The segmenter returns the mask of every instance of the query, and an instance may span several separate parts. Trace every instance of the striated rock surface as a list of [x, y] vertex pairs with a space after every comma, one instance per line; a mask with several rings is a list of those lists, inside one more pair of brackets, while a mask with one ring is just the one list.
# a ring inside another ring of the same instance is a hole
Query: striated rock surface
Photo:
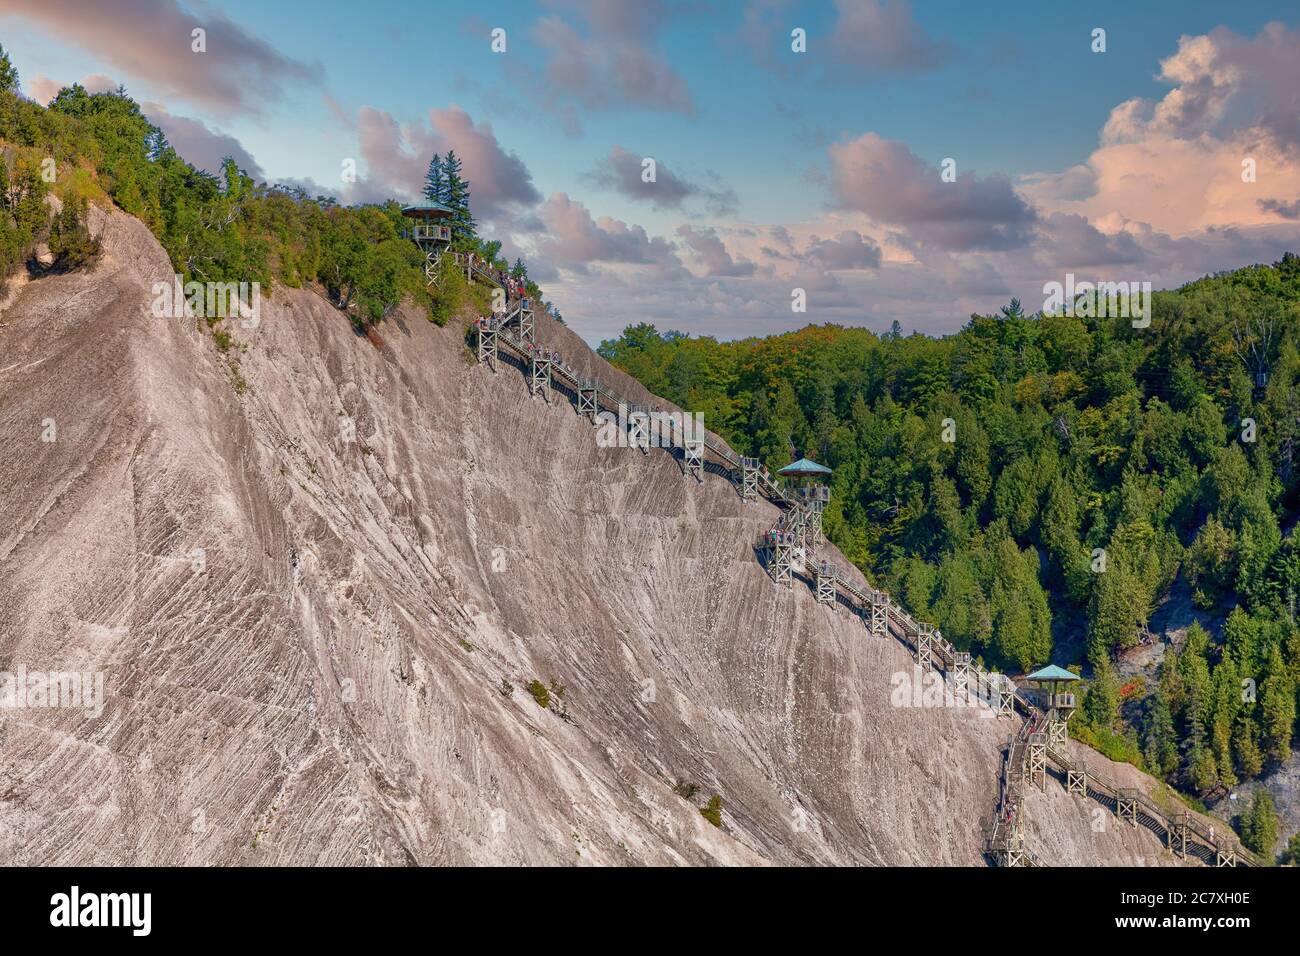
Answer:
[[[94, 272], [35, 280], [13, 290], [0, 319], [0, 670], [102, 672], [106, 685], [103, 712], [32, 707], [0, 710], [0, 864], [585, 864], [983, 864], [979, 827], [995, 803], [999, 750], [1016, 725], [972, 709], [891, 707], [891, 676], [912, 666], [901, 645], [869, 637], [857, 618], [819, 606], [806, 586], [778, 590], [756, 562], [751, 544], [777, 513], [768, 503], [744, 503], [722, 478], [687, 479], [667, 453], [597, 448], [594, 430], [565, 403], [530, 399], [523, 376], [506, 364], [497, 375], [474, 364], [460, 323], [443, 329], [402, 314], [383, 325], [378, 348], [311, 291], [278, 288], [254, 330], [228, 321], [236, 346], [223, 355], [193, 320], [151, 317], [151, 285], [173, 271], [145, 226], [120, 213], [94, 214], [108, 253]], [[1151, 833], [1122, 826], [1052, 784], [1027, 798], [1030, 849], [1055, 864], [1174, 863]], [[539, 317], [539, 338], [632, 399], [651, 399], [564, 328]], [[543, 710], [525, 688], [533, 680], [564, 685], [563, 700]], [[1149, 779], [1091, 754], [1090, 769], [1151, 788]], [[714, 793], [724, 799], [723, 828], [712, 827], [697, 810]], [[672, 792], [679, 779], [700, 786], [691, 802]]]

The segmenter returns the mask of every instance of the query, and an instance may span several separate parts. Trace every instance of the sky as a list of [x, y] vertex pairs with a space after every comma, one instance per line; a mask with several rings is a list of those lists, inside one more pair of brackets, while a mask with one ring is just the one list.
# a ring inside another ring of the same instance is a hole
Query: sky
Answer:
[[1049, 281], [1147, 281], [1160, 288], [1300, 250], [1300, 11], [1291, 3], [1222, 2], [1053, 4], [880, 0], [543, 0], [539, 3], [209, 0], [0, 0], [0, 36], [30, 97], [43, 103], [72, 81], [95, 91], [123, 85], [187, 160], [212, 171], [229, 154], [260, 182], [297, 184], [351, 203], [415, 198], [431, 154], [453, 148], [462, 156], [481, 232], [524, 261], [571, 327], [594, 344], [637, 322], [723, 339], [768, 334], [825, 322], [944, 335], [1018, 297], [1030, 312], [1042, 306]]

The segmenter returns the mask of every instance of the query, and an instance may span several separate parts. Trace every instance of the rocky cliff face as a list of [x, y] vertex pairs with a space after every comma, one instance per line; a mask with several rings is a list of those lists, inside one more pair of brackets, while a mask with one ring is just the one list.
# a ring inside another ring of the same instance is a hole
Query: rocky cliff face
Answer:
[[[911, 666], [895, 642], [869, 637], [859, 620], [818, 605], [806, 587], [775, 588], [755, 559], [751, 544], [776, 516], [769, 503], [746, 503], [718, 476], [697, 484], [666, 453], [597, 447], [594, 429], [567, 404], [530, 399], [522, 375], [505, 365], [497, 375], [473, 364], [463, 329], [400, 315], [386, 323], [377, 348], [312, 292], [278, 288], [254, 330], [228, 322], [237, 345], [224, 355], [193, 320], [153, 318], [151, 285], [172, 275], [166, 256], [142, 224], [121, 214], [94, 215], [108, 254], [94, 272], [37, 279], [14, 292], [0, 322], [0, 671], [102, 673], [104, 709], [26, 707], [0, 710], [0, 863], [982, 864], [979, 826], [995, 804], [999, 751], [1015, 724], [971, 709], [892, 707], [890, 676]], [[1052, 784], [1027, 800], [1030, 849], [1052, 863], [1173, 863], [1150, 833], [1122, 826]], [[540, 318], [539, 338], [632, 399], [650, 397], [562, 328]], [[563, 700], [544, 710], [524, 688], [533, 680], [564, 685]], [[1146, 780], [1093, 754], [1088, 765], [1129, 785]], [[725, 801], [720, 830], [697, 811], [713, 793]], [[692, 802], [672, 792], [679, 779], [700, 786]]]

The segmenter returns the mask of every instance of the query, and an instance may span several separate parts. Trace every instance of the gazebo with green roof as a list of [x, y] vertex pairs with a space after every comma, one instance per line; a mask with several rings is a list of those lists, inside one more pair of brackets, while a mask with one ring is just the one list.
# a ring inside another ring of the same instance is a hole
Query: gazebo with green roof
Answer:
[[785, 477], [798, 478], [818, 478], [832, 475], [832, 469], [806, 458], [802, 458], [797, 461], [780, 469], [777, 474]]
[[1066, 738], [1066, 726], [1070, 716], [1076, 708], [1077, 703], [1075, 694], [1061, 691], [1059, 686], [1080, 680], [1079, 676], [1054, 664], [1050, 664], [1028, 675], [1025, 679], [1047, 687], [1046, 703], [1048, 743], [1052, 745], [1063, 744]]
[[452, 238], [450, 222], [455, 213], [448, 205], [432, 200], [425, 200], [402, 208], [402, 216], [413, 220], [411, 228], [405, 231], [404, 235], [413, 240], [425, 255], [424, 271], [427, 282], [431, 288], [436, 285], [438, 265], [444, 252], [450, 245]]
[[798, 481], [793, 493], [797, 501], [795, 529], [800, 536], [801, 545], [807, 549], [815, 547], [819, 540], [822, 530], [822, 513], [829, 501], [829, 487], [817, 480], [827, 478], [833, 471], [829, 468], [804, 457], [778, 470], [778, 475]]

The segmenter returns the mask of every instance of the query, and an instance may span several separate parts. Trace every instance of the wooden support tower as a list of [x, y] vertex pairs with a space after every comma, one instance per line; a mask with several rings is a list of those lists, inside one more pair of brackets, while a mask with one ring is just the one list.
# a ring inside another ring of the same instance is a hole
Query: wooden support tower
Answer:
[[836, 606], [837, 594], [836, 581], [837, 577], [835, 567], [829, 561], [819, 561], [814, 564], [814, 570], [816, 582], [816, 598], [819, 603], [832, 607]]
[[952, 679], [954, 696], [960, 702], [968, 698], [970, 690], [969, 683], [971, 664], [971, 656], [969, 652], [953, 652], [953, 668]]
[[916, 663], [924, 670], [934, 667], [933, 652], [935, 631], [932, 625], [926, 624], [917, 624], [915, 655]]
[[704, 450], [704, 444], [702, 439], [696, 438], [689, 438], [684, 440], [683, 446], [684, 452], [684, 469], [686, 474], [693, 475], [699, 482], [703, 482]]
[[1015, 684], [1005, 675], [996, 675], [1000, 678], [996, 683], [997, 698], [996, 705], [996, 713], [1000, 716], [1014, 716]]
[[1170, 828], [1167, 832], [1168, 844], [1169, 849], [1184, 859], [1187, 859], [1187, 841], [1190, 819], [1190, 812], [1184, 811], [1172, 821]]
[[759, 496], [758, 487], [759, 459], [741, 456], [741, 500], [756, 500]]
[[788, 589], [792, 587], [792, 568], [795, 545], [795, 534], [777, 527], [768, 532], [764, 537], [764, 549], [767, 553], [767, 564], [769, 572], [777, 584], [785, 584]]
[[782, 516], [784, 527], [794, 535], [794, 547], [806, 548], [806, 510], [797, 502]]
[[1026, 752], [1026, 775], [1031, 786], [1036, 783], [1043, 791], [1046, 787], [1046, 764], [1047, 738], [1045, 733], [1035, 732], [1029, 735], [1028, 744]]
[[540, 394], [549, 402], [549, 389], [552, 383], [552, 374], [554, 359], [554, 354], [548, 349], [540, 347], [534, 347], [531, 352], [530, 373], [530, 391], [533, 396]]
[[1067, 722], [1076, 707], [1076, 697], [1068, 689], [1071, 684], [1079, 680], [1078, 676], [1058, 666], [1050, 664], [1026, 676], [1026, 680], [1039, 684], [1035, 694], [1039, 704], [1045, 712], [1046, 729], [1050, 746], [1064, 745], [1067, 735]]
[[450, 224], [455, 212], [449, 207], [436, 201], [425, 201], [402, 208], [402, 215], [411, 221], [410, 228], [403, 230], [403, 235], [413, 241], [424, 255], [423, 271], [428, 287], [436, 289], [440, 262], [452, 239]]
[[478, 362], [487, 363], [494, 373], [497, 369], [498, 347], [497, 339], [499, 331], [498, 323], [495, 317], [490, 315], [478, 319], [476, 323], [478, 335]]
[[1125, 788], [1117, 790], [1116, 805], [1116, 815], [1121, 822], [1127, 820], [1134, 827], [1138, 826], [1137, 815], [1137, 800], [1136, 791]]
[[598, 412], [598, 384], [593, 380], [585, 380], [577, 387], [577, 413], [589, 417], [594, 425]]
[[520, 338], [526, 342], [536, 343], [535, 318], [531, 299], [526, 297], [519, 301]]
[[829, 501], [830, 488], [824, 485], [813, 485], [798, 489], [797, 493], [798, 507], [802, 506], [805, 516], [804, 525], [805, 547], [814, 548], [820, 542], [822, 531], [822, 514]]
[[1079, 768], [1071, 768], [1067, 769], [1067, 793], [1074, 794], [1085, 797], [1087, 796], [1087, 769], [1086, 764], [1082, 764]]
[[1021, 867], [1025, 865], [1024, 843], [1023, 834], [1018, 819], [1009, 827], [1009, 831], [1006, 836], [1001, 856], [1000, 865], [1008, 867]]
[[1236, 854], [1234, 850], [1230, 849], [1226, 851], [1220, 850], [1216, 848], [1216, 867], [1236, 867]]
[[1047, 716], [1047, 727], [1049, 738], [1049, 743], [1054, 746], [1064, 745], [1067, 738], [1067, 724], [1070, 716], [1076, 708], [1076, 698], [1074, 694], [1066, 692], [1053, 692], [1050, 697], [1050, 706]]
[[869, 632], [873, 635], [883, 637], [888, 635], [888, 613], [890, 602], [888, 593], [878, 590], [872, 590], [870, 594], [871, 600], [869, 626]]
[[627, 414], [628, 437], [629, 447], [640, 448], [644, 454], [649, 454], [650, 438], [648, 408], [643, 405], [631, 405]]

